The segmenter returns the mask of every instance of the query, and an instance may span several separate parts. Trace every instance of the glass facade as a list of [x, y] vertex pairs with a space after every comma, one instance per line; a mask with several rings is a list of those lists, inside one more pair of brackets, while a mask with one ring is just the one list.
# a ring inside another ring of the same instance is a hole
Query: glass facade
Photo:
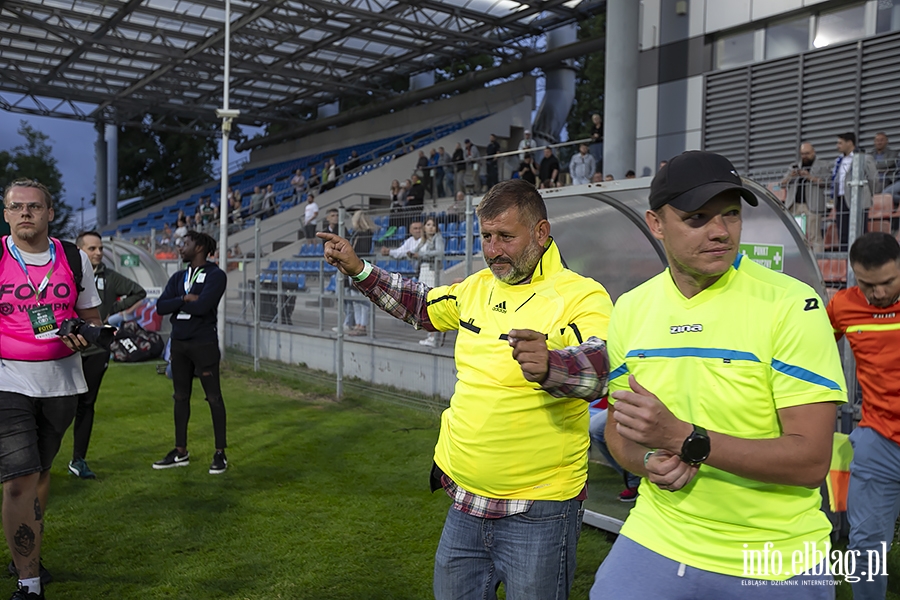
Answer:
[[754, 61], [754, 45], [755, 31], [748, 31], [719, 38], [715, 43], [715, 69], [725, 69], [743, 65]]
[[865, 37], [865, 4], [859, 4], [847, 8], [821, 13], [817, 19], [816, 33], [813, 45], [816, 49], [843, 42], [859, 39]]
[[765, 59], [774, 59], [799, 54], [809, 49], [809, 17], [802, 18], [770, 25], [766, 28], [765, 37]]

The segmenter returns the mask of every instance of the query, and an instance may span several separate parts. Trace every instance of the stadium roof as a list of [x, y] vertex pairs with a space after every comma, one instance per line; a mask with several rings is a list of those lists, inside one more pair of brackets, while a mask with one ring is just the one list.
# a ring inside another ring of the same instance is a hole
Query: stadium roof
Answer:
[[[231, 83], [230, 108], [241, 110], [240, 123], [289, 123], [315, 115], [317, 107], [344, 98], [386, 99], [398, 95], [391, 85], [414, 74], [442, 68], [476, 54], [489, 54], [502, 64], [540, 53], [535, 36], [598, 11], [604, 0], [271, 0], [256, 2], [231, 0]], [[154, 127], [179, 129], [196, 121], [212, 122], [222, 102], [225, 0], [1, 0], [0, 5], [0, 106], [3, 110], [85, 120], [137, 124], [149, 112], [159, 116]]]

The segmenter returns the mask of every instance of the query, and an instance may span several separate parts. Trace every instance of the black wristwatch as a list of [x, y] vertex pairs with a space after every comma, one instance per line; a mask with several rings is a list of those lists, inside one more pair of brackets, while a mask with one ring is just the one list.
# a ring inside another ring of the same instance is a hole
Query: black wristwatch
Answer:
[[691, 465], [697, 465], [706, 461], [710, 453], [710, 440], [706, 430], [699, 426], [693, 424], [693, 431], [685, 440], [682, 445], [680, 456], [681, 460]]

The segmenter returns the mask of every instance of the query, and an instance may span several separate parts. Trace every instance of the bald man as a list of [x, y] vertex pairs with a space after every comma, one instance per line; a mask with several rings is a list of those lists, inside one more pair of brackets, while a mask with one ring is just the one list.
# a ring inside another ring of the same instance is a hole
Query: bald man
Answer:
[[825, 199], [825, 189], [830, 177], [830, 165], [825, 161], [817, 159], [815, 149], [811, 143], [805, 142], [800, 145], [799, 161], [792, 164], [780, 185], [786, 189], [785, 207], [796, 217], [806, 216], [806, 238], [811, 247], [817, 252], [823, 252], [822, 219], [826, 210]]

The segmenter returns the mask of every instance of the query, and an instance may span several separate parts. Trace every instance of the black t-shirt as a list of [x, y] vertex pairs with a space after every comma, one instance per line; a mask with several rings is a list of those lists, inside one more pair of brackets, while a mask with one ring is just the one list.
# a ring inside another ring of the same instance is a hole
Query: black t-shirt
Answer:
[[540, 164], [539, 171], [539, 175], [542, 182], [544, 181], [551, 180], [556, 181], [556, 178], [553, 178], [553, 172], [556, 171], [558, 179], [559, 166], [559, 162], [555, 155], [551, 155], [550, 157], [544, 157]]
[[536, 182], [536, 178], [530, 164], [523, 161], [519, 165], [518, 170], [520, 174], [521, 179], [530, 183], [535, 186]]
[[460, 148], [455, 150], [452, 156], [452, 160], [455, 164], [454, 165], [456, 172], [465, 171], [465, 165], [464, 161], [465, 157], [463, 150]]

